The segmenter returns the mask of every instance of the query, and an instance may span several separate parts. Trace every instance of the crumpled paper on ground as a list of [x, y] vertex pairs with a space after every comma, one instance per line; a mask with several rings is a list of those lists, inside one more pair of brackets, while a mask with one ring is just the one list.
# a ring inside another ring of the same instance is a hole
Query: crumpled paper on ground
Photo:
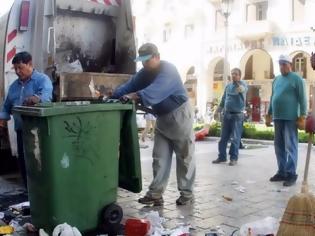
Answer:
[[180, 226], [174, 229], [170, 229], [170, 230], [164, 228], [162, 224], [165, 220], [164, 218], [160, 217], [158, 212], [156, 211], [151, 211], [145, 215], [145, 219], [149, 220], [151, 225], [151, 227], [149, 233], [150, 236], [159, 236], [163, 235], [178, 236], [182, 235], [189, 234], [189, 230], [190, 226]]
[[247, 236], [248, 234], [248, 230], [250, 227], [251, 231], [251, 235], [253, 236], [262, 235], [267, 235], [272, 234], [276, 235], [277, 232], [279, 227], [279, 220], [273, 217], [267, 217], [261, 220], [260, 220], [245, 224], [241, 227], [240, 231], [240, 235], [243, 236]]
[[78, 229], [69, 225], [66, 223], [56, 226], [55, 229], [53, 231], [53, 236], [82, 236]]

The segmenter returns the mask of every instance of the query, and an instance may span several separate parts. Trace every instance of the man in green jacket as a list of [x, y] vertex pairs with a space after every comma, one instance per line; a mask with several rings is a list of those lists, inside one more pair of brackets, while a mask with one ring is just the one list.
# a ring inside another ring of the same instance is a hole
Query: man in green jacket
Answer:
[[274, 80], [272, 86], [272, 94], [270, 100], [270, 104], [267, 116], [266, 117], [266, 125], [269, 127], [272, 119], [274, 121], [275, 133], [274, 143], [278, 166], [278, 171], [274, 176], [270, 178], [270, 182], [284, 181], [283, 186], [291, 186], [296, 182], [297, 178], [296, 169], [297, 169], [298, 149], [298, 129], [304, 129], [307, 106], [304, 80], [297, 74], [292, 71], [292, 59], [286, 55], [281, 55], [279, 58], [279, 63], [281, 75], [277, 76]]

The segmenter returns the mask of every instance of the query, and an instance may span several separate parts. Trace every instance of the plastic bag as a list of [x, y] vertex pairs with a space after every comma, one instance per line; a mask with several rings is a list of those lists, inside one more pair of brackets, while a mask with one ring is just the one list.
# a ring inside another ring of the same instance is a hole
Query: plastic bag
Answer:
[[276, 235], [277, 232], [279, 227], [279, 220], [273, 217], [266, 217], [264, 219], [249, 223], [243, 225], [240, 230], [240, 235], [242, 236], [246, 236], [248, 235], [248, 231], [249, 229], [251, 230], [251, 234], [252, 236], [265, 235], [272, 234]]

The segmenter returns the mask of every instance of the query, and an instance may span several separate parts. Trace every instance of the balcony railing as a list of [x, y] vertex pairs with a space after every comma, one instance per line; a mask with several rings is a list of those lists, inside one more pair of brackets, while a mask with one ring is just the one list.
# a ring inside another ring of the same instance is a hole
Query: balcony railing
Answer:
[[270, 36], [274, 33], [274, 25], [271, 21], [265, 20], [263, 21], [258, 21], [248, 22], [239, 26], [237, 31], [236, 33], [237, 37], [241, 39], [242, 40], [257, 40]]

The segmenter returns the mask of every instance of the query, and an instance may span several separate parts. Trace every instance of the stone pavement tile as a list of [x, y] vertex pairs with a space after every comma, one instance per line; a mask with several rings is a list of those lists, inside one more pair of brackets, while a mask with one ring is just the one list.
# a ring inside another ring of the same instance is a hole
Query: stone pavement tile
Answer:
[[273, 204], [274, 203], [270, 201], [266, 201], [264, 202], [255, 203], [251, 204], [251, 205], [256, 208], [260, 210], [262, 210], [270, 208]]
[[184, 218], [189, 216], [193, 214], [194, 209], [193, 208], [189, 208], [183, 209], [178, 208], [178, 209], [171, 211], [167, 211], [162, 214], [163, 216], [164, 217], [170, 219], [184, 219]]
[[195, 208], [200, 209], [206, 210], [214, 208], [218, 206], [218, 202], [211, 201], [209, 202], [199, 203], [195, 202]]
[[252, 214], [246, 216], [237, 218], [231, 218], [225, 217], [224, 220], [225, 218], [224, 224], [234, 227], [239, 228], [243, 225], [247, 223], [248, 223], [263, 219], [264, 217], [260, 215]]
[[263, 217], [263, 218], [269, 216], [279, 219], [283, 217], [282, 216], [285, 210], [285, 208], [279, 208], [271, 207], [273, 208], [266, 209], [259, 212], [258, 215], [264, 216]]
[[129, 204], [133, 203], [131, 202], [137, 203], [138, 199], [138, 196], [136, 195], [132, 195], [134, 196], [122, 197], [118, 197], [117, 202], [121, 204], [124, 203]]
[[272, 201], [271, 207], [282, 208], [286, 208], [289, 199], [285, 199], [287, 200], [275, 200], [273, 203]]
[[217, 216], [207, 218], [202, 220], [198, 221], [196, 226], [201, 228], [204, 229], [210, 229], [222, 224], [226, 222], [229, 217], [225, 217], [221, 215], [215, 215]]
[[227, 209], [220, 209], [219, 211], [220, 215], [221, 215], [233, 218], [239, 218], [247, 216], [247, 215], [256, 214], [261, 211], [259, 209], [250, 207], [245, 207], [245, 208]]
[[218, 207], [216, 207], [209, 209], [203, 209], [195, 210], [192, 214], [193, 217], [197, 217], [203, 219], [205, 219], [213, 217], [220, 215], [221, 209], [221, 208], [217, 206]]

